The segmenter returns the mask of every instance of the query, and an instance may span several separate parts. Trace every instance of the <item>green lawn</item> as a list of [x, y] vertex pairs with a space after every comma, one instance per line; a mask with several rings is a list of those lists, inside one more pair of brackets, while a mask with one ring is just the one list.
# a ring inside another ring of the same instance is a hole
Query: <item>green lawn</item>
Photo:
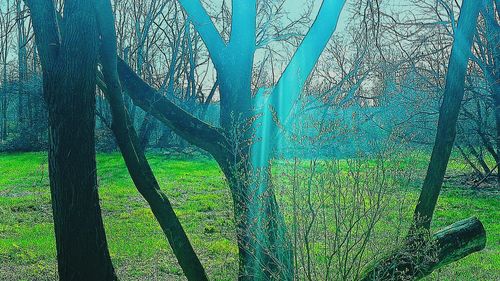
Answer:
[[[0, 280], [54, 280], [56, 275], [55, 247], [52, 224], [46, 155], [42, 153], [21, 153], [17, 154], [0, 154]], [[174, 158], [154, 153], [148, 157], [160, 184], [171, 200], [182, 223], [212, 280], [235, 280], [237, 272], [237, 250], [234, 237], [230, 194], [216, 163], [206, 158]], [[182, 273], [176, 262], [167, 242], [147, 205], [136, 190], [119, 154], [100, 154], [97, 159], [101, 202], [111, 256], [121, 280], [183, 280]], [[436, 272], [427, 280], [500, 280], [500, 197], [498, 193], [470, 191], [451, 187], [445, 187], [439, 201], [433, 227], [437, 228], [471, 216], [477, 216], [484, 224], [488, 237], [486, 249]], [[425, 168], [425, 159], [411, 165]], [[451, 169], [460, 169], [460, 165], [451, 163]], [[416, 194], [419, 190], [415, 188], [406, 192]]]

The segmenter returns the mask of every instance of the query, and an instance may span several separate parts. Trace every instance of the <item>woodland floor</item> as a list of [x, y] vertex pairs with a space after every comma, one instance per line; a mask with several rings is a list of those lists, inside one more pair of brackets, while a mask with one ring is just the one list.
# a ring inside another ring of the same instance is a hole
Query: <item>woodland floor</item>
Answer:
[[[16, 154], [0, 154], [0, 280], [56, 280], [55, 246], [52, 223], [46, 155], [42, 153], [20, 153]], [[216, 163], [208, 158], [198, 157], [169, 157], [159, 154], [150, 154], [148, 157], [163, 190], [168, 194], [182, 223], [212, 280], [234, 280], [237, 269], [237, 251], [234, 238], [230, 195]], [[182, 273], [176, 262], [168, 244], [145, 202], [136, 191], [119, 154], [99, 154], [97, 159], [101, 202], [109, 246], [114, 265], [121, 280], [183, 280]], [[461, 219], [476, 215], [483, 223], [487, 232], [487, 246], [484, 250], [443, 268], [425, 280], [500, 280], [500, 193], [496, 190], [486, 189], [472, 190], [455, 186], [451, 182], [446, 184], [440, 197], [432, 228], [437, 229]], [[412, 160], [412, 168], [425, 171], [426, 158]], [[460, 174], [463, 166], [450, 163], [449, 172]], [[418, 195], [418, 182], [413, 189], [406, 191]]]

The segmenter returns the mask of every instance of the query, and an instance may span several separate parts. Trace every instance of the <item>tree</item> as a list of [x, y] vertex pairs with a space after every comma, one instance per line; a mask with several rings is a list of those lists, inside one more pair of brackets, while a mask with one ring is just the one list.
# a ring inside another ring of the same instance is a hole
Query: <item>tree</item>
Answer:
[[57, 18], [53, 0], [26, 0], [30, 10], [43, 74], [43, 92], [49, 115], [49, 172], [57, 252], [59, 280], [117, 280], [109, 255], [99, 202], [95, 154], [95, 94], [98, 53], [98, 37], [97, 22], [92, 1], [64, 1], [63, 17]]
[[[275, 137], [278, 132], [278, 125], [272, 117], [277, 116], [279, 123], [284, 122], [290, 112], [315, 64], [335, 29], [344, 1], [324, 0], [315, 21], [272, 92], [269, 107], [255, 108], [261, 106], [253, 97], [251, 83], [254, 57], [256, 49], [256, 1], [233, 1], [230, 40], [226, 43], [216, 29], [200, 1], [179, 1], [187, 13], [206, 46], [217, 71], [221, 104], [220, 120], [221, 128], [211, 126], [196, 118], [161, 96], [152, 88], [143, 81], [122, 60], [118, 60], [118, 70], [122, 84], [135, 104], [146, 110], [189, 142], [211, 153], [219, 164], [227, 179], [233, 198], [240, 263], [239, 279], [277, 279], [288, 280], [293, 277], [292, 249], [274, 193], [269, 173]], [[250, 141], [255, 131], [258, 141]]]
[[1, 108], [1, 114], [2, 118], [1, 123], [1, 138], [2, 142], [6, 141], [8, 133], [8, 122], [7, 118], [8, 108], [8, 91], [7, 87], [8, 81], [7, 76], [7, 72], [9, 53], [9, 37], [14, 25], [12, 21], [14, 17], [12, 12], [13, 8], [10, 1], [6, 1], [4, 4], [0, 5], [0, 35], [1, 33], [0, 42], [0, 58], [2, 66], [1, 77], [1, 86], [0, 92], [2, 97], [0, 102]]
[[437, 132], [426, 176], [415, 212], [416, 227], [430, 229], [430, 224], [442, 184], [455, 139], [456, 135], [456, 126], [461, 105], [464, 94], [465, 77], [469, 60], [473, 37], [476, 29], [476, 25], [480, 7], [480, 3], [471, 3], [472, 1], [464, 1], [457, 27], [449, 61], [443, 100], [440, 109]]
[[[495, 150], [490, 143], [486, 144], [490, 153], [496, 159], [496, 167], [498, 168], [500, 164], [500, 83], [500, 53], [499, 49], [500, 41], [500, 37], [499, 33], [500, 27], [499, 21], [500, 11], [500, 2], [492, 0], [484, 0], [481, 7], [482, 23], [481, 29], [477, 33], [475, 37], [475, 43], [473, 55], [471, 59], [477, 64], [483, 73], [487, 85], [489, 89], [491, 105], [494, 110], [496, 133], [495, 140], [497, 146]], [[497, 180], [500, 185], [500, 172], [497, 172]], [[483, 135], [482, 138], [483, 142], [488, 142]]]
[[[465, 77], [471, 51], [471, 47], [481, 3], [473, 0], [464, 0], [462, 6], [449, 60], [443, 100], [441, 104], [435, 141], [426, 175], [417, 205], [415, 209], [413, 223], [403, 249], [391, 255], [374, 266], [365, 276], [363, 280], [403, 280], [420, 278], [429, 274], [435, 269], [461, 258], [473, 252], [483, 249], [486, 242], [485, 231], [480, 221], [475, 218], [460, 221], [435, 234], [428, 242], [423, 235], [429, 232], [433, 215], [455, 139], [458, 116], [464, 94]], [[426, 244], [431, 244], [428, 249]], [[425, 258], [431, 256], [430, 260]]]
[[164, 232], [188, 280], [208, 280], [206, 274], [183, 229], [166, 195], [161, 191], [158, 183], [148, 163], [131, 120], [126, 110], [121, 87], [117, 71], [117, 42], [113, 15], [110, 0], [97, 0], [97, 15], [101, 40], [100, 59], [102, 70], [102, 78], [105, 85], [101, 85], [110, 104], [113, 119], [111, 127], [130, 174], [138, 190], [147, 201]]

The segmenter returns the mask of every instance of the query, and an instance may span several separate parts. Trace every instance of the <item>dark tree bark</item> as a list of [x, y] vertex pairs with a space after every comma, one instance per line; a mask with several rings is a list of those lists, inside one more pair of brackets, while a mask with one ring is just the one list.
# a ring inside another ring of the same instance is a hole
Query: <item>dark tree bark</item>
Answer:
[[111, 128], [114, 134], [130, 174], [138, 190], [147, 201], [166, 236], [182, 269], [188, 280], [208, 280], [207, 276], [178, 219], [167, 196], [161, 191], [158, 183], [149, 165], [131, 120], [126, 111], [117, 69], [116, 32], [114, 26], [114, 20], [110, 0], [96, 0], [97, 13], [101, 38], [101, 61], [104, 85], [100, 85], [105, 93], [110, 105], [112, 116]]
[[221, 129], [212, 126], [198, 119], [175, 104], [160, 94], [139, 77], [122, 59], [118, 58], [118, 71], [119, 77], [127, 95], [131, 98], [134, 104], [138, 106], [172, 129], [176, 133], [192, 144], [197, 146], [205, 150], [213, 155], [219, 163], [224, 163], [227, 156], [229, 145]]
[[414, 215], [414, 221], [404, 245], [395, 253], [375, 264], [372, 269], [368, 271], [363, 280], [411, 280], [418, 279], [429, 274], [435, 269], [464, 257], [471, 253], [481, 250], [485, 247], [486, 239], [485, 231], [480, 221], [475, 218], [464, 220], [456, 223], [435, 234], [431, 239], [427, 239], [433, 215], [455, 139], [458, 116], [464, 94], [465, 77], [478, 15], [481, 5], [481, 1], [471, 0], [464, 0], [462, 5], [448, 66], [444, 98], [440, 108], [437, 133], [428, 169]]
[[96, 170], [94, 128], [95, 130], [95, 94], [98, 53], [98, 36], [96, 19], [91, 1], [66, 1], [64, 8], [64, 19], [59, 26], [52, 0], [28, 0], [28, 4], [31, 12], [37, 47], [39, 51], [43, 73], [43, 91], [49, 114], [49, 171], [58, 263], [59, 280], [117, 280], [109, 255], [99, 202]]
[[146, 112], [143, 120], [141, 125], [139, 129], [139, 134], [140, 146], [143, 151], [145, 151], [150, 141], [151, 136], [157, 126], [157, 122], [150, 113]]
[[456, 126], [460, 108], [464, 93], [465, 77], [469, 60], [472, 41], [476, 28], [477, 17], [481, 6], [481, 1], [469, 0], [464, 0], [462, 6], [449, 61], [443, 101], [440, 108], [437, 133], [428, 168], [421, 192], [415, 211], [415, 227], [429, 229], [433, 214], [442, 185], [444, 177], [456, 136]]
[[428, 246], [421, 243], [408, 243], [401, 248], [396, 250], [393, 254], [379, 262], [363, 276], [362, 281], [387, 280], [410, 280], [419, 279], [428, 275], [435, 270], [453, 262], [460, 260], [470, 254], [484, 249], [486, 242], [486, 234], [482, 223], [476, 218], [470, 218], [455, 223], [434, 234], [429, 241], [424, 241], [424, 243], [429, 242]]

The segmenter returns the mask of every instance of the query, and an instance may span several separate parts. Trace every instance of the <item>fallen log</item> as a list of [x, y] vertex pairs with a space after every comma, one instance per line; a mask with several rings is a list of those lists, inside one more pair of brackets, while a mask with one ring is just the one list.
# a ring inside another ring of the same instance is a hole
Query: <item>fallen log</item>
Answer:
[[423, 238], [419, 235], [419, 239], [409, 238], [405, 244], [387, 257], [374, 264], [364, 275], [360, 280], [364, 281], [387, 280], [417, 280], [428, 275], [437, 269], [451, 263], [459, 260], [473, 253], [484, 249], [486, 242], [486, 232], [481, 222], [477, 218], [473, 217], [457, 222], [437, 232], [428, 239]]

